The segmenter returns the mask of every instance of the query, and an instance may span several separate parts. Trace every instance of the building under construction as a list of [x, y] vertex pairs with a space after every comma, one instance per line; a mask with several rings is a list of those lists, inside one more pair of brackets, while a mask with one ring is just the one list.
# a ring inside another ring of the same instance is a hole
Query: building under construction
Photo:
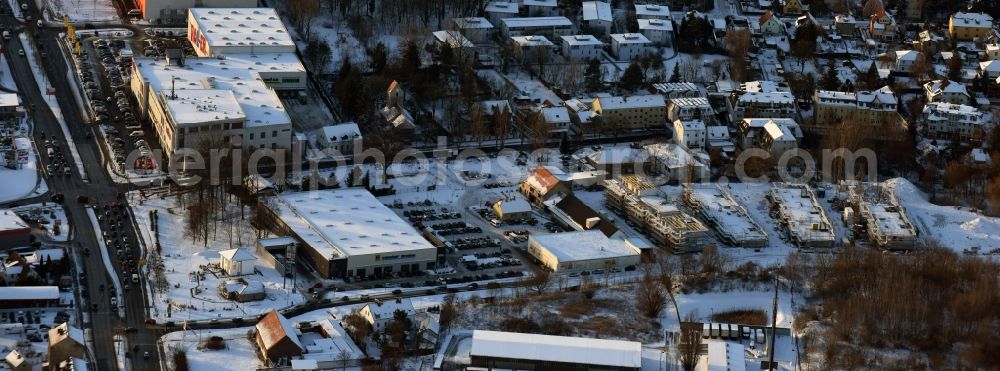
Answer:
[[607, 203], [609, 208], [625, 215], [631, 221], [639, 225], [650, 234], [655, 242], [671, 247], [675, 253], [700, 251], [708, 241], [709, 231], [701, 221], [685, 213], [679, 209], [676, 202], [669, 200], [662, 192], [646, 179], [638, 176], [622, 176], [617, 179], [607, 181], [605, 185]]
[[836, 236], [831, 223], [819, 202], [813, 190], [807, 184], [774, 183], [769, 191], [765, 196], [771, 204], [770, 213], [787, 232], [787, 236], [790, 242], [800, 248], [833, 247], [836, 241]]
[[880, 248], [895, 250], [908, 250], [914, 248], [919, 232], [908, 216], [892, 190], [879, 184], [853, 182], [847, 185], [848, 191], [847, 202], [857, 213], [853, 221], [857, 235], [866, 233], [871, 244]]
[[750, 217], [747, 211], [733, 196], [728, 190], [717, 184], [689, 184], [684, 187], [684, 202], [692, 209], [697, 211], [700, 216], [714, 229], [721, 240], [729, 245], [743, 247], [765, 247], [768, 242], [768, 235], [760, 225]]

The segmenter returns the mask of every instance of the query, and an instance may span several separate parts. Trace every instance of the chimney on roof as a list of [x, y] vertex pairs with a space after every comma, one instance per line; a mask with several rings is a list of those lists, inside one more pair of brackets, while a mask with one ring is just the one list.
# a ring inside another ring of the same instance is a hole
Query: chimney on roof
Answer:
[[591, 229], [599, 223], [601, 219], [600, 217], [592, 217], [585, 220], [585, 229]]

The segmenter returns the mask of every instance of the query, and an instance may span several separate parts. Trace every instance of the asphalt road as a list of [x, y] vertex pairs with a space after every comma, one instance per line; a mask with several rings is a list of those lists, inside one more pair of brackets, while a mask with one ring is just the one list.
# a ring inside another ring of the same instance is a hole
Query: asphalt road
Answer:
[[[71, 248], [85, 268], [89, 305], [97, 304], [97, 310], [86, 308], [90, 313], [90, 321], [84, 325], [91, 330], [95, 360], [95, 369], [104, 370], [117, 369], [112, 339], [118, 329], [133, 327], [138, 331], [125, 333], [130, 345], [139, 345], [139, 353], [150, 351], [152, 358], [134, 357], [130, 369], [145, 370], [160, 369], [155, 346], [158, 330], [145, 327], [146, 309], [144, 290], [134, 288], [125, 294], [125, 319], [119, 318], [111, 304], [106, 290], [103, 294], [97, 287], [103, 283], [108, 288], [110, 280], [98, 249], [97, 238], [83, 204], [77, 202], [78, 196], [87, 196], [92, 204], [99, 205], [119, 200], [120, 195], [133, 187], [114, 183], [105, 172], [105, 168], [96, 139], [100, 136], [81, 120], [81, 110], [73, 96], [71, 85], [66, 76], [67, 68], [58, 45], [58, 33], [62, 30], [52, 29], [37, 29], [33, 23], [22, 25], [11, 15], [7, 2], [3, 2], [3, 12], [0, 21], [7, 29], [13, 27], [34, 37], [37, 51], [46, 53], [48, 57], [39, 64], [45, 67], [50, 86], [56, 90], [55, 96], [44, 96], [40, 94], [26, 57], [17, 55], [22, 46], [14, 31], [10, 40], [3, 40], [3, 52], [11, 68], [11, 72], [34, 126], [33, 135], [36, 145], [44, 142], [43, 135], [50, 139], [55, 138], [66, 155], [71, 152], [58, 122], [46, 105], [59, 103], [90, 183], [82, 181], [71, 155], [66, 158], [74, 174], [69, 177], [58, 176], [46, 178], [50, 194], [61, 193], [65, 196], [64, 208], [74, 231]], [[136, 241], [136, 234], [130, 223], [124, 223], [132, 241]], [[138, 245], [132, 244], [133, 256], [141, 256]], [[31, 19], [38, 19], [38, 9], [30, 9]], [[91, 249], [89, 256], [83, 256], [83, 248]], [[40, 156], [41, 167], [49, 160]], [[95, 139], [87, 139], [88, 132]]]

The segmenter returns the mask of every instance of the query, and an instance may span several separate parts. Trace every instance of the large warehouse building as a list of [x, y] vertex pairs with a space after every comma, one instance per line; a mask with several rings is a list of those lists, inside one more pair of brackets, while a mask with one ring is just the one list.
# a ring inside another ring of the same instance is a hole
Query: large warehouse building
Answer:
[[416, 272], [434, 268], [438, 250], [415, 229], [363, 188], [340, 189], [279, 194], [274, 199], [275, 205], [272, 209], [278, 228], [292, 235], [300, 241], [299, 254], [315, 268], [323, 277], [342, 277], [383, 276], [398, 272]]
[[[180, 53], [167, 53], [167, 58], [135, 58], [132, 69], [131, 89], [136, 98], [140, 115], [149, 118], [155, 128], [161, 145], [169, 156], [181, 148], [198, 148], [200, 140], [207, 137], [226, 139], [240, 138], [239, 144], [246, 148], [262, 149], [291, 148], [292, 138], [292, 122], [278, 94], [302, 91], [307, 87], [306, 70], [292, 48], [278, 54], [271, 49], [242, 50], [224, 47], [207, 49], [211, 56], [184, 58]], [[262, 20], [244, 20], [245, 29], [226, 37], [239, 38], [259, 28], [278, 29], [287, 34], [280, 21], [270, 20], [266, 18]], [[224, 13], [231, 9], [193, 9], [191, 15], [207, 12]], [[241, 12], [259, 12], [263, 14], [273, 14], [273, 9], [235, 9]], [[213, 35], [213, 29], [197, 28]], [[227, 26], [220, 26], [219, 31], [232, 30]], [[238, 52], [231, 54], [218, 54], [223, 51]]]
[[199, 57], [210, 56], [240, 54], [255, 54], [294, 53], [296, 48], [292, 39], [274, 8], [192, 8], [188, 13], [188, 31], [187, 36]]
[[475, 330], [473, 334], [470, 355], [472, 366], [495, 370], [500, 369], [525, 370], [580, 370], [637, 371], [642, 368], [642, 345], [638, 342], [559, 336], [506, 332]]
[[615, 237], [607, 237], [601, 230], [594, 229], [582, 231], [534, 235], [530, 235], [528, 250], [541, 264], [554, 272], [571, 272], [588, 271], [607, 268], [609, 265], [613, 267], [622, 267], [638, 264], [640, 259], [640, 247], [634, 245], [626, 239]]
[[178, 24], [183, 22], [188, 13], [188, 9], [200, 6], [205, 7], [252, 8], [258, 6], [258, 0], [135, 0], [137, 10], [139, 10], [139, 17], [144, 20], [153, 24]]

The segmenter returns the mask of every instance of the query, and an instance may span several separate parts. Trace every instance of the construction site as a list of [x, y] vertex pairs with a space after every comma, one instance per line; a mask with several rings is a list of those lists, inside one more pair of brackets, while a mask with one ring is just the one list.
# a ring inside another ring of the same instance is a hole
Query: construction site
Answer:
[[617, 179], [607, 181], [605, 185], [606, 201], [608, 208], [627, 217], [631, 221], [650, 234], [654, 242], [668, 246], [676, 253], [700, 252], [707, 242], [711, 233], [701, 221], [679, 209], [680, 200], [671, 200], [647, 179], [637, 176], [622, 176]]
[[765, 247], [768, 242], [768, 235], [758, 223], [753, 220], [745, 208], [735, 199], [730, 191], [717, 184], [687, 184], [683, 192], [685, 204], [700, 215], [716, 232], [720, 240], [726, 244], [739, 247]]
[[784, 237], [797, 247], [802, 248], [824, 248], [834, 247], [836, 240], [836, 234], [813, 189], [805, 184], [773, 183], [770, 190], [765, 196], [771, 205], [770, 214], [788, 234]]
[[900, 203], [892, 190], [878, 183], [862, 183], [852, 182], [846, 185], [848, 194], [845, 212], [845, 222], [853, 226], [855, 236], [867, 235], [870, 243], [879, 248], [894, 250], [908, 250], [914, 248], [919, 232], [915, 226], [908, 217], [904, 208]]

